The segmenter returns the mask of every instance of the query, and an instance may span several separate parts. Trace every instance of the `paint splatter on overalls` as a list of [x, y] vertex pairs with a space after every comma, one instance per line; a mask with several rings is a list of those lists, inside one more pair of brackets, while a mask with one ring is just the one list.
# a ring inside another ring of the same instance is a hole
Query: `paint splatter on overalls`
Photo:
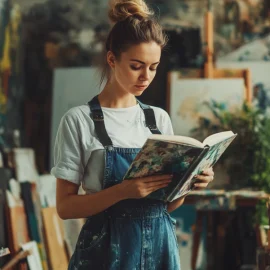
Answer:
[[[180, 270], [180, 261], [178, 247], [175, 232], [174, 223], [166, 209], [166, 204], [160, 201], [147, 199], [130, 199], [124, 200], [114, 205], [105, 211], [88, 218], [81, 231], [78, 240], [75, 251], [69, 263], [69, 270], [174, 270]], [[121, 182], [126, 171], [140, 149], [136, 148], [123, 148], [113, 147], [111, 140], [106, 131], [103, 119], [103, 115], [97, 96], [89, 102], [91, 112], [91, 116], [94, 121], [97, 135], [105, 150], [105, 164], [103, 188], [107, 188], [112, 186]], [[152, 133], [160, 133], [156, 126], [155, 116], [153, 111], [149, 106], [145, 105], [138, 101], [145, 114], [146, 124]]]

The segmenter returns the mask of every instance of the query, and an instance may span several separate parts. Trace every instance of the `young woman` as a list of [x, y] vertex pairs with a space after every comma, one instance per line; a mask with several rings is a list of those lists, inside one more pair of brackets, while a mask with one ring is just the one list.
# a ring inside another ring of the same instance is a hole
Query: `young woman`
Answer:
[[[180, 269], [179, 253], [173, 223], [169, 214], [183, 203], [184, 197], [167, 204], [161, 201], [150, 200], [145, 197], [152, 192], [168, 185], [171, 180], [171, 176], [167, 175], [142, 178], [131, 181], [122, 179], [130, 164], [148, 137], [152, 133], [173, 134], [171, 122], [167, 113], [162, 109], [142, 104], [135, 98], [142, 94], [153, 80], [159, 63], [162, 49], [166, 44], [166, 39], [160, 26], [154, 18], [143, 0], [117, 1], [109, 10], [109, 17], [114, 24], [108, 36], [106, 44], [106, 64], [104, 72], [107, 77], [107, 82], [102, 92], [87, 104], [69, 110], [62, 118], [57, 135], [55, 147], [55, 165], [52, 169], [52, 173], [57, 179], [57, 209], [59, 216], [63, 219], [87, 218], [79, 236], [75, 251], [69, 264], [69, 270], [81, 269], [106, 270], [137, 270], [141, 269], [170, 270], [176, 270]], [[198, 176], [197, 188], [205, 188], [209, 182], [213, 180], [213, 171], [211, 169]], [[86, 191], [86, 195], [78, 195], [78, 190], [80, 183]]]

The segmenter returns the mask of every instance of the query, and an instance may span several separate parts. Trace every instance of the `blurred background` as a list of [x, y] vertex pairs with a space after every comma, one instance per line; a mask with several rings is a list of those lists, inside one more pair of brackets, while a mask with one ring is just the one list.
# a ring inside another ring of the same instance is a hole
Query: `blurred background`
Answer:
[[[270, 183], [270, 0], [145, 0], [155, 12], [169, 38], [169, 43], [163, 54], [156, 77], [150, 87], [140, 98], [142, 102], [165, 109], [171, 116], [175, 134], [191, 136], [203, 141], [207, 136], [218, 131], [231, 130], [239, 135], [215, 167], [215, 180], [207, 190], [193, 193], [187, 197], [185, 205], [171, 214], [176, 220], [176, 231], [183, 270], [203, 270], [270, 269], [268, 236], [269, 224], [268, 206]], [[49, 173], [53, 163], [52, 153], [56, 132], [62, 115], [72, 107], [86, 103], [100, 91], [100, 80], [99, 65], [103, 58], [103, 44], [110, 27], [107, 17], [108, 0], [57, 0], [0, 0], [0, 197], [0, 269], [26, 269], [35, 270], [44, 269], [67, 270], [67, 263], [73, 251], [83, 220], [59, 220], [55, 210], [55, 180]]]

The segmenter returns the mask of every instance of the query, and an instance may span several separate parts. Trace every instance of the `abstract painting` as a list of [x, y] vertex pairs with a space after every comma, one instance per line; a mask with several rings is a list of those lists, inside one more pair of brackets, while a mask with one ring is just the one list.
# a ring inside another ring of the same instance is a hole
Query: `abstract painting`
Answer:
[[[246, 45], [253, 44], [258, 48], [257, 51], [248, 49], [250, 48], [245, 46], [245, 52], [251, 52], [244, 57], [256, 58], [256, 60], [270, 60], [270, 44], [269, 39], [270, 33], [269, 20], [270, 4], [269, 0], [211, 0], [211, 9], [214, 15], [214, 37], [215, 53], [217, 58], [224, 57], [229, 54]], [[161, 19], [164, 26], [168, 28], [175, 27], [179, 29], [196, 28], [200, 28], [202, 37], [204, 40], [204, 15], [207, 9], [207, 1], [193, 1], [179, 0], [161, 1], [149, 0], [153, 5], [160, 7]]]
[[180, 79], [177, 72], [172, 72], [170, 75], [170, 86], [168, 90], [168, 95], [169, 99], [167, 111], [168, 111], [171, 117], [174, 133], [178, 135], [190, 136], [193, 128], [197, 127], [200, 116], [203, 116], [209, 118], [213, 118], [211, 113], [203, 103], [213, 100], [222, 103], [225, 109], [229, 110], [229, 111], [237, 109], [241, 107], [245, 98], [245, 88], [243, 79], [227, 79]]
[[252, 89], [253, 95], [252, 97], [253, 105], [258, 107], [263, 112], [270, 115], [270, 75], [269, 77], [270, 71], [270, 62], [256, 62], [258, 61], [250, 62], [237, 62], [217, 61], [216, 66], [220, 69], [239, 69], [246, 68], [250, 69], [251, 73]]

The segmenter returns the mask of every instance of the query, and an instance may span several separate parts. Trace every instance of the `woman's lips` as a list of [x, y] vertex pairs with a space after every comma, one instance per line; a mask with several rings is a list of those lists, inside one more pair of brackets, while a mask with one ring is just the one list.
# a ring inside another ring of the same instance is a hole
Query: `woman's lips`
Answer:
[[141, 90], [145, 89], [146, 87], [147, 89], [147, 85], [135, 85], [135, 87]]

